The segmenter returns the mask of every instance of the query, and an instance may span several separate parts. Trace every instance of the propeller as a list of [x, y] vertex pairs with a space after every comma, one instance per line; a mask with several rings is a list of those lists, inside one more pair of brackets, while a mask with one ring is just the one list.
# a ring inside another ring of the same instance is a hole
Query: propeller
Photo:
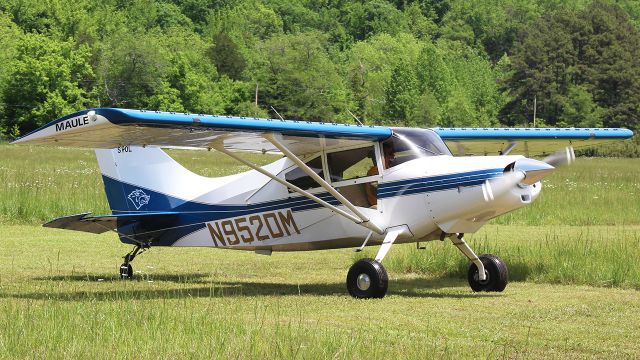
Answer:
[[525, 178], [526, 174], [521, 171], [507, 171], [502, 176], [486, 180], [483, 184], [482, 188], [484, 199], [487, 202], [493, 201], [495, 197], [513, 189], [513, 187], [522, 182]]
[[575, 160], [575, 155], [573, 147], [569, 146], [548, 156], [541, 161], [527, 158], [517, 160], [514, 165], [514, 171], [520, 171], [524, 173], [525, 177], [521, 184], [531, 185], [539, 181], [554, 171], [558, 167], [572, 164]]
[[528, 158], [522, 158], [517, 160], [504, 172], [503, 176], [486, 181], [482, 186], [484, 200], [488, 202], [494, 200], [495, 195], [511, 189], [516, 185], [530, 185], [534, 184], [550, 174], [558, 167], [572, 164], [575, 160], [575, 154], [573, 148], [569, 146], [544, 158], [542, 161]]
[[570, 146], [566, 147], [566, 148], [556, 152], [546, 157], [542, 161], [547, 163], [555, 167], [567, 165], [571, 165], [575, 160], [575, 154], [573, 148]]

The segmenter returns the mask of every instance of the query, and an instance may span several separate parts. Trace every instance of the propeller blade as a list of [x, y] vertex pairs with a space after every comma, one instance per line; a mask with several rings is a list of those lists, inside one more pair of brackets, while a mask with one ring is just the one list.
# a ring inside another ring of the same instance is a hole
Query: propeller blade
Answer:
[[517, 184], [522, 182], [525, 178], [526, 174], [521, 171], [511, 171], [505, 172], [502, 176], [487, 180], [483, 183], [482, 188], [484, 198], [485, 202], [490, 202], [507, 192], [511, 191]]
[[575, 154], [573, 149], [570, 145], [564, 149], [554, 153], [541, 160], [555, 167], [561, 166], [568, 165], [572, 164], [575, 160]]

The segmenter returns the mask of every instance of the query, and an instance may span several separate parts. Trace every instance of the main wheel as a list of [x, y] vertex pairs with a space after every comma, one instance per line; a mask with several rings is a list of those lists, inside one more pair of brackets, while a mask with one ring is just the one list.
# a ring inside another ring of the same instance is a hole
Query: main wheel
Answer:
[[372, 259], [362, 259], [352, 265], [348, 272], [346, 282], [347, 288], [351, 296], [362, 299], [371, 298], [384, 298], [388, 287], [388, 275], [381, 263]]
[[129, 264], [124, 263], [120, 266], [119, 271], [121, 279], [129, 279], [133, 278], [133, 270], [131, 265]]
[[482, 281], [479, 280], [479, 272], [477, 267], [473, 262], [470, 266], [468, 272], [468, 282], [473, 291], [477, 292], [481, 291], [496, 292], [502, 292], [505, 288], [508, 282], [508, 272], [506, 264], [497, 256], [490, 254], [484, 254], [478, 257], [485, 267], [486, 280]]

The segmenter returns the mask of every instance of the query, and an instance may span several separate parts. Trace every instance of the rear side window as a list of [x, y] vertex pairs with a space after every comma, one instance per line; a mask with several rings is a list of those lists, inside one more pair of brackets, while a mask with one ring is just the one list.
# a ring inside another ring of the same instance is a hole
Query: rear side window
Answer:
[[[285, 174], [285, 180], [298, 187], [304, 190], [319, 187], [319, 184], [303, 171], [297, 167], [289, 172]], [[322, 168], [322, 162], [321, 157], [317, 157], [305, 163], [311, 169], [322, 178], [324, 179], [324, 174]]]

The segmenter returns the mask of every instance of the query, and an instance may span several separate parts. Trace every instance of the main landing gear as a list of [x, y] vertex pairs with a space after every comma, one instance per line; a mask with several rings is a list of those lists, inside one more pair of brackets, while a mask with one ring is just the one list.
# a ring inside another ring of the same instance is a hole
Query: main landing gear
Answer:
[[131, 252], [127, 253], [123, 258], [124, 262], [119, 268], [120, 279], [133, 279], [133, 269], [130, 263], [135, 257], [145, 251], [150, 247], [138, 244], [134, 248]]
[[[352, 297], [361, 299], [370, 298], [384, 298], [388, 287], [388, 276], [386, 271], [381, 262], [396, 239], [406, 229], [402, 228], [398, 228], [388, 231], [378, 252], [375, 259], [362, 259], [353, 264], [349, 270], [346, 281], [347, 289]], [[361, 249], [365, 246], [371, 235], [371, 232], [363, 244], [360, 248]]]
[[346, 281], [348, 290], [351, 295], [356, 298], [384, 298], [388, 287], [388, 276], [386, 271], [380, 262], [372, 259], [362, 259], [353, 264], [349, 270]]
[[490, 254], [485, 254], [477, 256], [464, 240], [463, 234], [449, 236], [452, 242], [468, 259], [472, 261], [468, 271], [468, 281], [471, 288], [474, 292], [486, 291], [489, 292], [502, 292], [505, 288], [508, 282], [508, 272], [506, 264], [497, 256]]
[[[347, 288], [351, 296], [362, 299], [371, 298], [384, 298], [388, 287], [388, 275], [381, 263], [389, 249], [402, 230], [388, 232], [375, 259], [362, 259], [353, 264], [348, 272], [346, 282]], [[472, 262], [468, 271], [468, 281], [472, 291], [503, 292], [508, 282], [508, 271], [505, 263], [498, 256], [487, 254], [477, 256], [464, 240], [463, 234], [451, 234], [449, 237], [454, 245]], [[365, 246], [368, 238], [360, 249]], [[441, 239], [444, 240], [444, 234]]]

